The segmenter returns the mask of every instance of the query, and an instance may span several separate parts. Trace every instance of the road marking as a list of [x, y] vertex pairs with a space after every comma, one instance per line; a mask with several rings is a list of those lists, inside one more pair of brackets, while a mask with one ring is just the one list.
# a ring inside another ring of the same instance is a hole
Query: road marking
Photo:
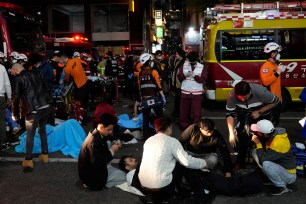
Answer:
[[[303, 117], [282, 117], [279, 119], [290, 120], [299, 120]], [[226, 119], [225, 116], [223, 117], [202, 117], [202, 119], [206, 118], [218, 120], [222, 119], [222, 120]]]
[[[73, 158], [49, 158], [49, 162], [52, 163], [60, 162], [65, 163], [74, 163], [78, 162], [78, 160]], [[22, 157], [0, 157], [0, 161], [11, 162], [20, 162], [24, 160], [24, 158]], [[110, 162], [113, 163], [119, 163], [119, 159], [114, 159]], [[37, 158], [33, 158], [34, 163], [35, 162], [37, 162], [40, 160]]]

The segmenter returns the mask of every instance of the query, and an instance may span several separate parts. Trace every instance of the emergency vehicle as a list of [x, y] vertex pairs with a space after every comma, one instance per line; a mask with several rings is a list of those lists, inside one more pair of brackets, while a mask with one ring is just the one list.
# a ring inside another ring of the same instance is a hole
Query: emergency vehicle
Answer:
[[93, 60], [99, 61], [99, 55], [98, 51], [94, 48], [93, 49], [92, 43], [87, 40], [89, 39], [80, 35], [75, 35], [72, 37], [58, 37], [60, 38], [54, 37], [50, 37], [44, 36], [45, 45], [47, 50], [50, 54], [57, 50], [58, 50], [67, 54], [69, 56], [67, 57], [72, 57], [73, 53], [76, 52], [83, 53], [87, 53], [91, 55], [95, 59]]
[[32, 52], [41, 52], [45, 51], [43, 36], [40, 27], [39, 21], [32, 16], [27, 14], [23, 13], [23, 7], [10, 3], [4, 2], [0, 2], [0, 30], [1, 40], [0, 51], [4, 53], [7, 58], [11, 52], [16, 51], [19, 53], [23, 53], [28, 54]]
[[283, 71], [281, 75], [282, 88], [283, 106], [287, 106], [292, 101], [300, 101], [299, 94], [306, 85], [306, 12], [302, 10], [306, 8], [306, 1], [302, 2], [287, 2], [244, 4], [237, 4], [217, 5], [213, 8], [209, 9], [205, 12], [204, 31], [204, 55], [205, 65], [208, 71], [208, 79], [205, 86], [207, 98], [212, 100], [221, 101], [227, 100], [228, 93], [239, 81], [244, 80], [254, 83], [260, 83], [259, 71], [264, 62], [267, 60], [263, 49], [266, 44], [270, 42], [275, 42], [282, 46], [281, 57], [280, 61]]

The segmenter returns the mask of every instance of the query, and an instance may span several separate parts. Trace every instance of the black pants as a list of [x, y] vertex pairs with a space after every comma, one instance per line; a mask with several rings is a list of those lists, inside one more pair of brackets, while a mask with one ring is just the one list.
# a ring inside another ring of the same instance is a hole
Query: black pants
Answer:
[[[150, 118], [151, 108], [147, 108], [149, 109], [143, 109], [143, 135], [144, 139], [147, 139], [152, 135], [154, 134], [151, 134], [149, 125], [150, 121]], [[163, 111], [162, 106], [157, 106], [153, 108], [154, 111], [156, 116], [159, 117], [161, 117], [163, 115]]]
[[82, 105], [85, 110], [87, 110], [89, 98], [89, 82], [87, 81], [84, 85], [79, 88], [78, 89], [76, 85], [75, 88], [74, 97], [76, 100], [80, 100], [82, 103]]

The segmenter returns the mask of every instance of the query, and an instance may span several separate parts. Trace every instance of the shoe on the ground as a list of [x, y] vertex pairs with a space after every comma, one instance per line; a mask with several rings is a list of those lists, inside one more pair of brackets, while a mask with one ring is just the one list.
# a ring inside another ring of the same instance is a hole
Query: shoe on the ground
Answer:
[[10, 148], [11, 146], [11, 145], [8, 141], [7, 143], [1, 144], [0, 149], [2, 151], [4, 151]]
[[22, 162], [23, 172], [26, 173], [33, 171], [33, 161], [31, 160], [25, 160], [23, 161]]
[[291, 190], [285, 187], [278, 187], [274, 186], [271, 192], [271, 195], [277, 196], [280, 195], [290, 192], [291, 192]]
[[39, 157], [39, 161], [43, 162], [44, 163], [48, 163], [48, 154], [40, 154]]
[[17, 134], [20, 130], [21, 129], [18, 125], [17, 127], [13, 128], [12, 133], [13, 134]]

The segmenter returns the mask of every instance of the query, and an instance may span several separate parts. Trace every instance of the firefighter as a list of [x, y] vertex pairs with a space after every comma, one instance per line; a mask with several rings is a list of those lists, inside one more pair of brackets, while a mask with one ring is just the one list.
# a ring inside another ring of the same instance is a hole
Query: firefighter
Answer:
[[261, 84], [267, 88], [267, 89], [278, 97], [280, 102], [272, 111], [272, 116], [271, 120], [275, 126], [278, 125], [280, 116], [281, 108], [282, 97], [281, 92], [281, 75], [282, 69], [279, 60], [280, 60], [280, 56], [281, 46], [276, 43], [272, 42], [269, 42], [264, 48], [264, 53], [266, 53], [267, 57], [267, 61], [263, 64], [260, 70], [260, 78]]
[[[161, 86], [160, 78], [157, 71], [152, 69], [150, 65], [153, 59], [152, 55], [148, 54], [149, 53], [145, 53], [140, 56], [140, 63], [143, 64], [141, 72], [139, 74], [138, 81], [141, 98], [142, 103], [143, 103], [150, 98], [154, 97], [159, 96], [162, 98], [162, 104], [153, 107], [154, 112], [157, 117], [159, 117], [163, 115], [163, 106], [161, 106], [166, 104], [166, 99]], [[144, 107], [144, 104], [143, 106], [143, 136], [146, 140], [147, 139], [153, 134], [150, 133], [149, 124], [149, 119], [151, 111], [151, 107]], [[154, 100], [154, 104], [158, 102]], [[154, 99], [149, 99], [152, 100]]]

